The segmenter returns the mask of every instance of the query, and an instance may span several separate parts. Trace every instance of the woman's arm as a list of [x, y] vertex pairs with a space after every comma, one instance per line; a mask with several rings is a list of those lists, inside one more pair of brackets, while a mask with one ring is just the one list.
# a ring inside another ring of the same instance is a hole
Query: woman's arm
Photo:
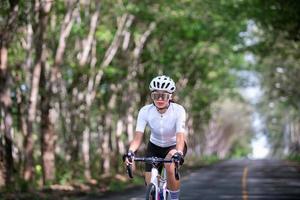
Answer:
[[183, 155], [185, 143], [185, 134], [181, 132], [180, 132], [176, 134], [176, 150], [182, 154]]
[[129, 151], [135, 152], [136, 151], [137, 151], [141, 144], [143, 140], [143, 132], [136, 131], [135, 134], [134, 138], [131, 143], [129, 147]]

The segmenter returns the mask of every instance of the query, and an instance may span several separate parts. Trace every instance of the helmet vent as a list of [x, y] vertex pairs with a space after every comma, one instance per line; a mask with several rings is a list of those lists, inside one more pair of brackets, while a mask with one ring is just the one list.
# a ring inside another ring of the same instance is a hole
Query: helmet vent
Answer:
[[160, 83], [158, 81], [157, 86], [159, 89], [160, 87]]
[[176, 88], [173, 87], [169, 89], [171, 90], [172, 91]]
[[164, 88], [165, 83], [162, 83], [161, 89], [162, 88]]
[[170, 84], [171, 83], [167, 83], [166, 87], [164, 88], [168, 88]]
[[153, 84], [155, 88], [156, 86], [156, 82], [154, 80]]

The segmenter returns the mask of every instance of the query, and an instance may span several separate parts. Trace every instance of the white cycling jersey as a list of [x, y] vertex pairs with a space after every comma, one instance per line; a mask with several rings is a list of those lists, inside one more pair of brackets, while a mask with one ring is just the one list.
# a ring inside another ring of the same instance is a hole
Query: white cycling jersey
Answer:
[[174, 103], [170, 103], [170, 104], [166, 112], [162, 114], [159, 113], [156, 107], [152, 104], [146, 105], [140, 109], [137, 120], [136, 131], [144, 133], [145, 128], [148, 123], [151, 130], [150, 141], [154, 144], [161, 147], [168, 147], [176, 144], [176, 133], [186, 133], [185, 129], [186, 115], [185, 109], [181, 105]]

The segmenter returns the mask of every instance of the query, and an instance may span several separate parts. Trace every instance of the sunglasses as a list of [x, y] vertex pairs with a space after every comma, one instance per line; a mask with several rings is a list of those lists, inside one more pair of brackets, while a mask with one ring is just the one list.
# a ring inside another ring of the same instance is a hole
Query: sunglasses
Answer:
[[172, 95], [173, 94], [165, 93], [152, 92], [151, 94], [151, 98], [154, 100], [160, 100], [160, 99], [165, 101], [170, 99]]

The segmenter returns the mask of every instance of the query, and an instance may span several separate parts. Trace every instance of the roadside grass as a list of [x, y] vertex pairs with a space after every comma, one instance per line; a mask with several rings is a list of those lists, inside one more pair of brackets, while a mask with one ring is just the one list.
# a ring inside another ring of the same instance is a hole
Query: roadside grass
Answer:
[[139, 175], [137, 176], [136, 176], [132, 179], [126, 179], [125, 181], [121, 181], [116, 179], [111, 180], [108, 187], [108, 192], [118, 192], [123, 191], [129, 188], [135, 187], [136, 186], [140, 186], [144, 184], [144, 180], [143, 176]]
[[300, 163], [300, 155], [298, 154], [289, 154], [291, 155], [287, 156], [286, 160], [287, 158], [287, 160], [296, 162]]
[[205, 166], [214, 164], [221, 161], [221, 160], [218, 156], [214, 155], [210, 156], [203, 156], [199, 157], [198, 155], [189, 155], [191, 156], [187, 157], [184, 166], [184, 168], [197, 168]]

